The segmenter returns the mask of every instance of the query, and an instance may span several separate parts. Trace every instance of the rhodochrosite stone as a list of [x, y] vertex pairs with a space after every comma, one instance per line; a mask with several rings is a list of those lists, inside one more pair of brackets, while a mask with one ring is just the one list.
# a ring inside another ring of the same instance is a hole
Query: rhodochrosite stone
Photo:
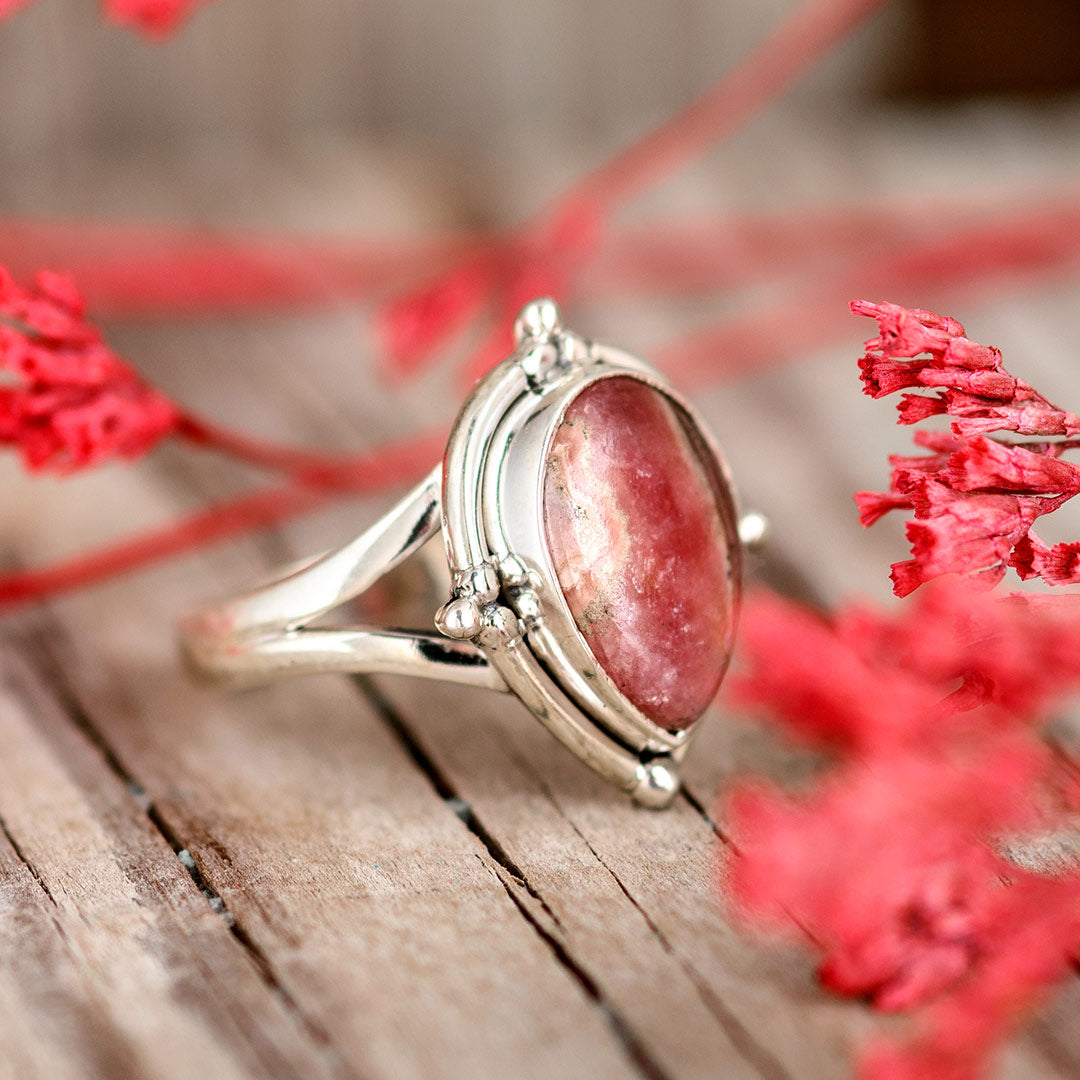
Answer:
[[561, 587], [577, 625], [600, 665], [632, 703], [658, 725], [675, 732], [698, 720], [717, 691], [726, 664], [730, 617], [728, 559], [723, 520], [705, 451], [688, 434], [674, 405], [662, 394], [637, 379], [621, 376], [595, 381], [574, 398], [554, 436], [546, 463], [544, 517], [548, 546]]

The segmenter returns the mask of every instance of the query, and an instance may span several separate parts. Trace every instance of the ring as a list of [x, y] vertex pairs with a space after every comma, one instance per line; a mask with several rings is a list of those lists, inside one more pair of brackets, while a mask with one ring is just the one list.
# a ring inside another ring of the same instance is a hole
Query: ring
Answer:
[[[443, 463], [362, 536], [274, 581], [184, 620], [181, 630], [185, 654], [196, 672], [217, 680], [250, 684], [285, 675], [327, 672], [407, 674], [513, 694], [565, 745], [592, 769], [647, 807], [665, 807], [678, 791], [680, 765], [701, 717], [719, 688], [733, 648], [741, 584], [742, 550], [735, 492], [721, 454], [692, 408], [645, 362], [619, 349], [585, 339], [564, 328], [555, 302], [542, 298], [527, 305], [515, 320], [516, 349], [480, 381], [454, 421]], [[450, 597], [435, 614], [437, 634], [360, 626], [330, 628], [308, 624], [362, 593], [441, 531], [451, 583]]]

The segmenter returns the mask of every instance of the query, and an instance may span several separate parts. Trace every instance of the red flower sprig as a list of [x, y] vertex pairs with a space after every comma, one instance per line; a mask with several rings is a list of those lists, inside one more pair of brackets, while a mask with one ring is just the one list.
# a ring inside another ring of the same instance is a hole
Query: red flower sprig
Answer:
[[377, 490], [417, 478], [437, 459], [446, 441], [443, 431], [428, 432], [365, 454], [323, 454], [260, 440], [210, 422], [182, 408], [144, 381], [106, 344], [100, 330], [87, 317], [85, 300], [68, 277], [47, 271], [38, 273], [31, 284], [23, 287], [0, 265], [0, 445], [18, 450], [27, 468], [68, 473], [115, 459], [137, 460], [170, 436], [200, 448], [213, 450], [282, 475], [283, 483], [205, 509], [154, 531], [51, 567], [0, 574], [0, 607], [41, 598], [58, 591], [83, 585], [224, 537], [267, 526], [314, 508], [333, 495]]
[[32, 1], [30, 0], [0, 0], [0, 19], [12, 14]]
[[797, 798], [760, 783], [739, 785], [729, 794], [725, 817], [733, 844], [725, 883], [745, 920], [808, 934], [822, 956], [820, 981], [835, 992], [865, 997], [881, 1010], [918, 1010], [911, 1042], [876, 1041], [863, 1056], [861, 1074], [867, 1080], [970, 1080], [983, 1074], [988, 1061], [1024, 1016], [1070, 969], [1072, 957], [1080, 953], [1080, 868], [1057, 876], [1020, 865], [1005, 854], [1005, 842], [1027, 833], [1070, 826], [1076, 805], [1076, 776], [1038, 735], [1038, 720], [1053, 701], [1080, 681], [1080, 613], [1073, 604], [1043, 605], [993, 597], [943, 582], [889, 617], [864, 607], [848, 608], [829, 621], [776, 598], [757, 597], [747, 607], [741, 644], [747, 668], [735, 687], [743, 702], [767, 709], [794, 737], [832, 751], [836, 762], [810, 792]]
[[[913, 424], [935, 415], [951, 416], [951, 433], [917, 431], [914, 442], [931, 452], [925, 456], [891, 456], [892, 471], [888, 493], [860, 492], [855, 496], [863, 525], [870, 525], [892, 509], [911, 509], [914, 518], [906, 528], [913, 558], [891, 566], [895, 594], [903, 597], [931, 578], [954, 572], [972, 574], [988, 585], [997, 584], [1011, 565], [1022, 578], [1040, 577], [1051, 585], [1080, 583], [1080, 543], [1047, 545], [1031, 530], [1037, 519], [1058, 509], [1080, 491], [1080, 469], [1059, 456], [1080, 444], [1068, 437], [1080, 434], [1080, 417], [1057, 407], [1027, 383], [1005, 370], [999, 350], [972, 342], [955, 319], [892, 304], [855, 301], [851, 311], [877, 319], [879, 336], [866, 342], [866, 354], [860, 361], [864, 391], [875, 398], [916, 387], [929, 393], [904, 393], [898, 406], [900, 424]], [[987, 436], [998, 430], [1040, 439], [1035, 443]]]
[[0, 385], [0, 443], [18, 448], [27, 467], [67, 472], [96, 464], [111, 457], [138, 458], [178, 428], [182, 415], [165, 396], [142, 382], [134, 372], [106, 346], [98, 329], [87, 320], [84, 300], [68, 277], [48, 272], [39, 273], [30, 287], [21, 286], [0, 266], [0, 369], [14, 381]]

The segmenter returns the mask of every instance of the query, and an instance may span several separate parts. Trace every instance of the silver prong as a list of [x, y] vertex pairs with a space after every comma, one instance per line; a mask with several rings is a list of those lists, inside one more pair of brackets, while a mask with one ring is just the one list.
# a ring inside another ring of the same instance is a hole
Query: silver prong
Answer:
[[765, 515], [757, 511], [749, 511], [741, 516], [738, 523], [738, 536], [743, 546], [752, 550], [762, 547], [767, 539], [769, 528], [769, 523]]
[[542, 340], [552, 337], [561, 327], [561, 314], [555, 301], [549, 298], [538, 298], [524, 306], [515, 318], [514, 329], [515, 340], [520, 344], [529, 340]]
[[540, 387], [559, 361], [559, 351], [556, 345], [550, 341], [544, 341], [525, 352], [520, 361], [521, 366], [529, 380], [530, 386]]

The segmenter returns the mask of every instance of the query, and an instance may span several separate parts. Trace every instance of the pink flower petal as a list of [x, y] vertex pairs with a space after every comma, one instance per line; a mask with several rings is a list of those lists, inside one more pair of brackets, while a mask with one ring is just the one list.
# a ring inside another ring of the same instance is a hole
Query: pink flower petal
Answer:
[[868, 527], [889, 511], [897, 509], [912, 509], [911, 499], [904, 495], [864, 492], [856, 492], [854, 498], [859, 511], [859, 519], [861, 524]]
[[950, 458], [945, 471], [947, 481], [953, 490], [968, 492], [999, 489], [1031, 494], [1075, 494], [1080, 491], [1080, 468], [1045, 453], [1035, 453], [1023, 447], [1008, 447], [982, 436], [976, 436], [966, 441]]

